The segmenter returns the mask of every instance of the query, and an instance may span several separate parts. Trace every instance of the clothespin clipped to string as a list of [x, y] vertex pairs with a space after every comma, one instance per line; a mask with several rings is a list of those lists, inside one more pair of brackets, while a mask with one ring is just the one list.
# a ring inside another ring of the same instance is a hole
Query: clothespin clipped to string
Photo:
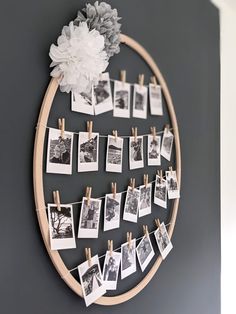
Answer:
[[91, 204], [90, 203], [90, 201], [91, 195], [92, 187], [88, 187], [87, 185], [86, 189], [86, 193], [87, 205]]
[[148, 227], [147, 225], [143, 225], [143, 232], [145, 237], [148, 237], [149, 236]]
[[171, 125], [167, 124], [166, 123], [165, 128], [169, 133], [170, 129], [170, 126]]
[[60, 211], [61, 211], [60, 196], [58, 189], [57, 191], [53, 191], [54, 204], [58, 205], [57, 206], [57, 210]]
[[116, 196], [117, 186], [116, 182], [112, 182], [111, 185], [112, 192], [113, 194], [113, 198], [116, 199]]
[[93, 122], [94, 121], [87, 121], [87, 128], [88, 136], [89, 140], [90, 140], [92, 136]]
[[92, 262], [91, 259], [91, 248], [85, 248], [85, 253], [86, 259], [88, 262], [89, 267], [91, 267]]
[[113, 248], [113, 240], [108, 240], [108, 248], [110, 256], [112, 256]]
[[160, 178], [162, 181], [163, 177], [163, 171], [161, 170], [157, 170], [157, 174]]
[[157, 82], [156, 76], [152, 76], [150, 79], [152, 84], [156, 86], [158, 85]]
[[125, 83], [126, 81], [126, 70], [121, 70], [120, 73], [120, 79], [122, 83]]
[[112, 133], [115, 138], [115, 142], [116, 140], [117, 142], [118, 132], [117, 130], [113, 130]]
[[173, 170], [172, 165], [171, 167], [170, 165], [169, 170], [172, 176]]
[[131, 244], [132, 240], [132, 232], [127, 232], [127, 239], [129, 250], [131, 250], [132, 246]]
[[134, 138], [135, 144], [137, 141], [137, 127], [132, 127], [132, 135]]
[[154, 126], [150, 128], [151, 130], [151, 131], [153, 138], [154, 142], [156, 139], [156, 127]]
[[139, 74], [138, 79], [138, 84], [141, 86], [145, 85], [144, 84], [144, 74]]
[[61, 138], [63, 139], [64, 138], [65, 126], [65, 118], [59, 118], [58, 121], [58, 126], [61, 132]]
[[157, 227], [157, 229], [158, 227], [161, 233], [161, 227], [160, 220], [159, 219], [155, 219], [155, 223]]
[[130, 185], [132, 189], [132, 192], [134, 190], [135, 186], [135, 178], [131, 178], [130, 181]]
[[143, 176], [143, 180], [144, 182], [145, 188], [147, 188], [148, 182], [148, 174], [144, 174]]

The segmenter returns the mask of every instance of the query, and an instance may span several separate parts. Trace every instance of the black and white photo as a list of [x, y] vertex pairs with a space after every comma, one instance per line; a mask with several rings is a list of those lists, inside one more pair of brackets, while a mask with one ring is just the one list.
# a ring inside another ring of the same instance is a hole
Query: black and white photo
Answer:
[[122, 171], [123, 151], [123, 138], [119, 137], [116, 138], [115, 136], [108, 135], [107, 147], [106, 162], [106, 171], [108, 172], [112, 172], [121, 173]]
[[142, 168], [144, 167], [143, 148], [143, 136], [137, 136], [136, 140], [135, 137], [131, 136], [129, 142], [129, 160], [130, 170], [135, 169]]
[[140, 191], [140, 190], [135, 188], [133, 189], [129, 186], [127, 190], [125, 202], [123, 217], [123, 221], [124, 220], [132, 222], [137, 223], [139, 209]]
[[102, 275], [100, 267], [98, 255], [96, 255], [91, 258], [91, 266], [88, 261], [86, 261], [79, 265], [78, 268], [79, 276], [85, 302], [86, 306], [88, 306], [98, 299], [100, 297], [106, 293], [106, 289], [104, 284], [103, 282]]
[[167, 183], [168, 197], [169, 199], [173, 199], [180, 198], [180, 193], [179, 189], [178, 184], [176, 173], [176, 171], [166, 171], [166, 179]]
[[161, 225], [159, 229], [158, 227], [154, 234], [155, 236], [156, 241], [158, 246], [158, 248], [163, 259], [167, 258], [166, 257], [169, 253], [173, 247], [173, 246], [170, 240], [168, 233], [166, 229], [166, 227], [164, 223], [161, 223]]
[[81, 132], [79, 133], [78, 146], [78, 172], [96, 171], [98, 170], [99, 138], [99, 133], [93, 133], [91, 134], [91, 138], [89, 138], [89, 133], [87, 132]]
[[56, 250], [76, 248], [75, 236], [74, 231], [73, 210], [72, 205], [61, 205], [60, 211], [55, 204], [48, 204], [48, 212], [49, 230], [51, 249]]
[[92, 198], [88, 202], [86, 197], [83, 197], [82, 201], [82, 205], [81, 207], [79, 225], [78, 234], [78, 238], [98, 238], [99, 224], [100, 220], [101, 200]]
[[170, 130], [168, 129], [170, 128], [165, 128], [164, 130], [163, 139], [162, 137], [161, 154], [162, 156], [169, 161], [170, 161], [171, 157], [173, 142], [174, 136]]
[[94, 107], [95, 115], [101, 114], [109, 111], [113, 110], [113, 103], [112, 98], [110, 81], [109, 74], [108, 72], [101, 74], [97, 85], [93, 86], [92, 101]]
[[129, 118], [130, 116], [130, 84], [125, 82], [117, 81], [115, 81], [114, 84], [114, 109], [113, 113], [114, 117], [118, 117]]
[[136, 239], [132, 239], [130, 244], [127, 242], [121, 245], [121, 279], [123, 279], [135, 272], [136, 272]]
[[165, 179], [160, 177], [161, 176], [156, 175], [155, 187], [154, 194], [154, 202], [155, 204], [164, 208], [167, 208], [167, 183]]
[[133, 117], [138, 118], [146, 119], [147, 117], [147, 104], [148, 88], [145, 86], [138, 84], [134, 84], [133, 103]]
[[72, 174], [72, 158], [73, 138], [73, 133], [69, 132], [64, 132], [64, 136], [62, 138], [61, 133], [61, 131], [57, 129], [50, 128], [49, 131], [48, 139], [47, 156], [47, 161], [46, 172], [49, 173], [68, 174]]
[[112, 252], [112, 255], [109, 250], [106, 253], [103, 270], [103, 280], [106, 290], [116, 290], [119, 271], [121, 260], [121, 253], [117, 252]]
[[105, 198], [104, 213], [104, 231], [107, 231], [113, 229], [119, 228], [120, 224], [120, 215], [121, 197], [121, 193], [116, 193], [115, 198], [113, 194], [106, 194]]
[[150, 107], [151, 115], [163, 115], [162, 95], [161, 90], [161, 86], [150, 83], [149, 86], [149, 91]]
[[138, 260], [142, 271], [146, 270], [145, 269], [148, 265], [155, 254], [153, 249], [151, 241], [149, 235], [145, 235], [141, 240], [136, 249]]
[[157, 166], [161, 165], [161, 156], [160, 152], [161, 146], [161, 136], [156, 136], [154, 139], [153, 135], [148, 135], [148, 151], [147, 149], [148, 155], [148, 166]]
[[94, 107], [92, 103], [92, 89], [91, 91], [86, 93], [85, 92], [78, 94], [80, 93], [76, 93], [72, 92], [71, 95], [71, 110], [77, 112], [86, 114], [90, 115], [94, 115]]
[[142, 217], [151, 213], [151, 209], [152, 189], [152, 185], [150, 182], [149, 184], [140, 186], [139, 188], [140, 192], [139, 210], [139, 217]]

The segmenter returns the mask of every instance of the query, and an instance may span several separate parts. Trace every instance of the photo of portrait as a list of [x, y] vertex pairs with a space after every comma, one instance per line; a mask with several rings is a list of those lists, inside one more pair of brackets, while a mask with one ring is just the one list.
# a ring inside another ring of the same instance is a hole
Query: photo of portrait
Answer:
[[154, 194], [154, 202], [155, 204], [160, 206], [164, 208], [167, 208], [167, 184], [165, 179], [164, 178], [160, 178], [160, 176], [156, 175], [155, 187]]
[[148, 186], [143, 185], [139, 187], [140, 192], [139, 209], [139, 217], [142, 217], [151, 213], [151, 208], [152, 190], [152, 184], [150, 183], [146, 185]]
[[89, 140], [89, 133], [87, 132], [81, 132], [79, 133], [78, 146], [78, 172], [97, 171], [98, 169], [98, 163], [99, 143], [99, 133], [93, 133], [91, 134], [91, 138]]
[[147, 149], [148, 155], [148, 166], [157, 166], [161, 165], [161, 156], [160, 152], [161, 146], [161, 136], [156, 136], [154, 140], [153, 135], [148, 135], [148, 151]]
[[61, 205], [60, 212], [55, 204], [48, 204], [48, 212], [49, 230], [51, 250], [56, 250], [76, 248], [75, 236], [74, 231], [73, 210], [72, 205]]
[[133, 103], [133, 117], [138, 118], [146, 119], [147, 117], [147, 102], [148, 88], [145, 86], [144, 86], [138, 84], [134, 84]]
[[121, 173], [122, 171], [123, 151], [123, 138], [119, 137], [115, 138], [114, 136], [108, 135], [107, 149], [106, 160], [106, 171], [108, 172], [112, 172]]
[[121, 245], [121, 279], [123, 279], [135, 272], [136, 272], [136, 239], [132, 239], [131, 241], [131, 245], [129, 248], [129, 243], [127, 242]]
[[161, 150], [161, 155], [166, 159], [169, 161], [170, 161], [171, 157], [173, 142], [174, 136], [171, 131], [167, 128], [166, 129], [165, 127], [162, 141]]
[[155, 254], [151, 243], [150, 237], [145, 235], [142, 239], [138, 245], [136, 249], [138, 260], [142, 271], [146, 270], [145, 269], [148, 265]]
[[86, 114], [90, 115], [94, 115], [94, 107], [92, 103], [92, 89], [91, 91], [86, 93], [84, 92], [79, 94], [79, 93], [72, 92], [71, 95], [71, 110], [77, 112]]
[[72, 174], [72, 158], [73, 138], [73, 133], [69, 132], [64, 132], [64, 135], [62, 139], [61, 135], [61, 131], [57, 129], [51, 128], [50, 127], [48, 136], [47, 159], [46, 172], [49, 173], [68, 174]]
[[130, 137], [129, 144], [129, 160], [130, 170], [135, 169], [142, 168], [144, 167], [143, 150], [143, 136], [137, 136], [137, 137], [136, 141], [134, 137]]
[[87, 202], [87, 198], [83, 197], [82, 201], [82, 205], [81, 207], [79, 225], [78, 234], [78, 238], [97, 238], [98, 236], [100, 218], [101, 200], [91, 198], [89, 203]]
[[121, 253], [112, 251], [112, 255], [111, 256], [110, 251], [107, 251], [106, 253], [103, 270], [103, 280], [106, 290], [116, 290], [117, 286], [117, 282], [119, 271], [121, 259]]
[[87, 261], [84, 262], [78, 266], [78, 269], [80, 280], [81, 285], [86, 306], [88, 306], [98, 299], [100, 297], [106, 293], [106, 289], [104, 284], [103, 282], [102, 275], [100, 267], [98, 255], [96, 255], [91, 258], [91, 266], [89, 266], [89, 262]]
[[135, 188], [133, 189], [129, 186], [127, 190], [126, 196], [124, 209], [123, 216], [123, 220], [124, 220], [137, 223], [139, 209], [140, 191], [140, 190]]
[[166, 227], [164, 223], [161, 223], [161, 228], [156, 230], [154, 234], [155, 236], [156, 241], [161, 255], [164, 260], [169, 253], [173, 247], [173, 246], [170, 240], [168, 233], [166, 229]]
[[173, 199], [180, 198], [180, 193], [179, 189], [178, 184], [176, 173], [176, 171], [166, 171], [166, 177], [167, 185], [168, 197], [169, 199]]
[[130, 84], [125, 82], [117, 81], [115, 81], [114, 84], [114, 106], [113, 115], [114, 117], [118, 117], [129, 118], [130, 116]]
[[113, 110], [113, 105], [111, 89], [110, 82], [109, 73], [107, 72], [101, 74], [97, 85], [93, 86], [92, 101], [94, 107], [95, 115], [101, 114], [109, 111]]
[[113, 194], [106, 194], [105, 198], [104, 213], [104, 231], [107, 231], [113, 229], [119, 228], [120, 224], [120, 215], [121, 197], [121, 193], [116, 193], [115, 199]]
[[151, 115], [163, 115], [162, 95], [161, 90], [161, 86], [150, 83], [149, 86], [149, 91], [150, 107]]

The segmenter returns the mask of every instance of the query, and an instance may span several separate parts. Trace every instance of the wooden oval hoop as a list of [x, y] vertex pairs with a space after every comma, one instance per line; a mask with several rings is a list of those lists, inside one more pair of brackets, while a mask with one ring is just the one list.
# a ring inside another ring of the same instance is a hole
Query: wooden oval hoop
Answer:
[[[33, 164], [33, 172], [34, 194], [37, 211], [37, 215], [40, 228], [45, 245], [49, 255], [54, 265], [61, 277], [74, 292], [83, 298], [81, 286], [71, 274], [65, 265], [57, 250], [53, 252], [50, 247], [49, 230], [46, 210], [39, 210], [45, 208], [44, 190], [43, 183], [43, 155], [45, 135], [48, 118], [53, 101], [55, 95], [58, 87], [58, 83], [56, 79], [52, 78], [49, 84], [43, 100], [38, 120], [38, 123], [35, 138]], [[159, 69], [154, 61], [147, 51], [138, 43], [127, 35], [121, 34], [121, 42], [127, 45], [141, 56], [152, 70], [162, 88], [162, 91], [166, 100], [174, 135], [176, 155], [176, 168], [178, 181], [180, 187], [181, 181], [181, 153], [178, 126], [173, 104], [167, 85]], [[115, 305], [126, 301], [130, 299], [140, 292], [150, 281], [160, 266], [162, 261], [160, 254], [154, 264], [146, 276], [141, 280], [139, 284], [128, 291], [122, 294], [110, 297], [104, 296], [99, 298], [95, 303], [102, 305]], [[172, 212], [168, 232], [170, 239], [172, 236], [178, 211], [179, 199], [176, 199], [173, 204]]]

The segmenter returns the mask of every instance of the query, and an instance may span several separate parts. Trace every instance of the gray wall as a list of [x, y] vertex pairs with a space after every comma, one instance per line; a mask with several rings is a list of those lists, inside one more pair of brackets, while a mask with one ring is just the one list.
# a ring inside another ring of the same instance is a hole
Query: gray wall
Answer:
[[[1, 207], [4, 214], [0, 220], [1, 242], [0, 293], [1, 297], [0, 313], [20, 313], [71, 314], [83, 312], [96, 313], [126, 313], [199, 314], [220, 314], [220, 259], [219, 146], [219, 40], [218, 11], [206, 0], [110, 1], [119, 11], [122, 17], [123, 31], [141, 43], [151, 54], [157, 62], [169, 86], [174, 102], [180, 129], [183, 169], [181, 202], [175, 232], [173, 238], [174, 249], [149, 285], [137, 296], [129, 302], [110, 308], [94, 305], [86, 309], [82, 300], [73, 293], [59, 277], [52, 265], [43, 244], [36, 217], [32, 186], [32, 161], [34, 132], [42, 98], [49, 80], [49, 63], [48, 52], [50, 44], [56, 41], [62, 27], [75, 17], [78, 8], [82, 8], [85, 1], [44, 0], [40, 1], [23, 0], [15, 3], [6, 2], [2, 4], [0, 21], [2, 30], [1, 59], [1, 117], [0, 130], [1, 142], [5, 152], [1, 154]], [[107, 192], [113, 176], [103, 174], [104, 167], [102, 163], [99, 175], [90, 174], [78, 175], [74, 166], [74, 176], [45, 175], [46, 200], [51, 202], [51, 190], [59, 188], [63, 196], [63, 201], [68, 202], [81, 198], [87, 182], [93, 186], [95, 197]], [[134, 82], [138, 74], [144, 72], [147, 78], [151, 73], [142, 60], [126, 47], [122, 47], [121, 54], [113, 58], [109, 70], [113, 78], [117, 77], [119, 68], [127, 68], [129, 81]], [[50, 115], [49, 125], [55, 126], [57, 118], [62, 115], [66, 116], [68, 129], [73, 130], [84, 130], [86, 116], [70, 112], [68, 96], [58, 93]], [[113, 128], [114, 122], [124, 135], [129, 132], [132, 125], [138, 125], [141, 134], [154, 122], [153, 117], [144, 122], [134, 119], [125, 122], [121, 119], [113, 120], [109, 113], [95, 120], [95, 128], [102, 133], [106, 133]], [[129, 223], [122, 223], [121, 232], [104, 234], [90, 245], [100, 254], [104, 252], [106, 240], [113, 237], [117, 247], [123, 240], [125, 232], [131, 228]], [[69, 269], [83, 260], [82, 251], [88, 242], [80, 240], [78, 249], [62, 254]], [[119, 292], [123, 292], [137, 283], [143, 275], [139, 272], [119, 285]], [[125, 170], [123, 175], [117, 177], [120, 190], [124, 188], [132, 174]], [[142, 222], [151, 225], [150, 217], [142, 220], [139, 225], [132, 226], [134, 234], [140, 235]], [[152, 218], [158, 216], [168, 221], [169, 213], [156, 208]], [[141, 184], [141, 174], [147, 170], [153, 177], [154, 169], [137, 170], [132, 173]], [[166, 117], [156, 121], [160, 129], [166, 121]], [[106, 143], [101, 143], [101, 159]], [[104, 184], [97, 185], [101, 177]], [[168, 167], [166, 162], [162, 168]]]

